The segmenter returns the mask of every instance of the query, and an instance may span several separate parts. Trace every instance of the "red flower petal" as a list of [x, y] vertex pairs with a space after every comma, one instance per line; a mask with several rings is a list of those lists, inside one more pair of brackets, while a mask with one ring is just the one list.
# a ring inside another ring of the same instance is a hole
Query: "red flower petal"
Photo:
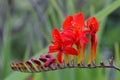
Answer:
[[63, 61], [63, 56], [61, 52], [59, 52], [57, 56], [59, 62], [62, 63]]
[[84, 32], [83, 30], [81, 34], [84, 35], [91, 33], [90, 32], [90, 30], [84, 30]]
[[74, 38], [74, 36], [73, 31], [69, 30], [64, 30], [66, 31], [62, 32], [62, 37], [66, 38], [70, 38], [68, 39], [72, 38], [70, 39]]
[[81, 31], [83, 30], [84, 26], [84, 14], [80, 12], [80, 13], [74, 15], [75, 27]]
[[73, 21], [73, 17], [72, 16], [68, 16], [64, 21], [63, 24], [62, 29], [63, 27], [63, 30], [69, 29], [72, 25], [71, 22]]
[[96, 34], [92, 35], [91, 36], [91, 46], [97, 45], [98, 41], [97, 36]]
[[64, 49], [64, 53], [67, 54], [74, 55], [78, 55], [78, 54], [77, 50], [71, 47], [67, 47]]
[[72, 46], [74, 42], [73, 40], [69, 39], [63, 41], [65, 42], [63, 43], [64, 47], [68, 46]]
[[52, 38], [56, 41], [61, 41], [61, 37], [60, 33], [56, 27], [54, 30], [53, 28], [52, 34]]
[[88, 44], [89, 41], [87, 37], [85, 35], [84, 37], [80, 37], [81, 42], [85, 44]]
[[88, 19], [87, 22], [87, 26], [92, 32], [96, 33], [97, 32], [99, 28], [99, 24], [96, 18], [94, 17], [92, 17]]
[[91, 32], [88, 30], [84, 30], [86, 31], [82, 31], [80, 35], [80, 39], [81, 43], [86, 44], [88, 44], [89, 41], [87, 37], [85, 36]]
[[62, 34], [62, 38], [64, 44], [65, 42], [66, 46], [68, 43], [68, 45], [74, 43], [74, 36], [73, 31], [69, 30], [64, 31]]
[[58, 46], [49, 46], [49, 52], [47, 53], [51, 53], [59, 51], [58, 50]]

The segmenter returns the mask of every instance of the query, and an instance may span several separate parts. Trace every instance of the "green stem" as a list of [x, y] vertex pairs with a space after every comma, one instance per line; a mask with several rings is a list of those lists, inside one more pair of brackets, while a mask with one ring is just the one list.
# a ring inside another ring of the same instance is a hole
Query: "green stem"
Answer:
[[8, 75], [9, 71], [9, 67], [7, 66], [9, 66], [10, 58], [10, 50], [11, 36], [11, 27], [10, 16], [11, 18], [8, 5], [7, 1], [3, 1], [3, 4], [8, 6], [5, 8], [4, 7], [5, 11], [4, 13], [6, 14], [3, 16], [7, 17], [5, 19], [5, 24], [4, 22], [5, 25], [1, 27], [5, 28], [3, 30], [3, 39], [2, 52], [2, 62], [3, 66], [2, 64], [3, 70], [2, 68], [2, 72], [1, 76], [2, 74], [2, 79], [3, 79]]

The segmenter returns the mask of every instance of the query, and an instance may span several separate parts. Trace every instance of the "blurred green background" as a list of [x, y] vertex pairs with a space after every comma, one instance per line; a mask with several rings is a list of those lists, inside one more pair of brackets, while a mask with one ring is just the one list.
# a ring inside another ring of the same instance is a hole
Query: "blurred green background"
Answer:
[[[10, 69], [9, 64], [13, 61], [25, 61], [29, 59], [34, 56], [36, 58], [38, 58], [40, 54], [43, 54], [47, 52], [47, 47], [50, 43], [52, 39], [51, 38], [51, 32], [54, 27], [59, 27], [57, 28], [61, 29], [62, 23], [66, 16], [71, 15], [75, 13], [82, 12], [85, 14], [85, 18], [87, 19], [91, 16], [95, 16], [98, 20], [100, 24], [100, 29], [98, 33], [98, 37], [99, 43], [97, 51], [97, 63], [98, 65], [101, 60], [103, 61], [107, 64], [108, 59], [114, 56], [116, 65], [120, 67], [120, 49], [119, 45], [120, 39], [120, 0], [0, 0], [0, 80], [89, 80], [116, 80], [120, 79], [120, 72], [112, 69], [68, 69], [55, 71], [39, 73], [32, 74], [28, 73], [15, 72]], [[89, 55], [89, 47], [86, 51], [86, 54]]]

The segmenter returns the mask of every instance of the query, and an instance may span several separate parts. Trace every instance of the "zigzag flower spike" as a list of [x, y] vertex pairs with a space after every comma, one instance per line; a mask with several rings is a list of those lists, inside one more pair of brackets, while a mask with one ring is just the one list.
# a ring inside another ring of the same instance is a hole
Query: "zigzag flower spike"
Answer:
[[83, 68], [87, 68], [91, 69], [96, 68], [112, 68], [120, 71], [120, 68], [119, 68], [116, 66], [115, 65], [112, 57], [109, 61], [109, 64], [106, 65], [102, 60], [99, 65], [94, 64], [93, 66], [88, 66], [84, 64], [83, 64], [80, 66], [72, 61], [70, 59], [69, 63], [70, 61], [69, 65], [63, 62], [62, 63], [58, 63], [57, 61], [52, 55], [48, 54], [46, 55], [41, 55], [39, 59], [33, 59], [33, 58], [30, 60], [25, 62], [11, 63], [10, 66], [12, 70], [21, 72], [30, 73], [32, 73], [45, 72], [59, 70], [69, 68], [80, 68], [78, 69]]
[[[96, 62], [96, 49], [98, 42], [96, 33], [98, 32], [99, 28], [99, 24], [96, 18], [94, 17], [92, 17], [86, 20], [87, 24], [85, 24], [84, 18], [84, 14], [80, 12], [80, 13], [75, 14], [72, 16], [68, 16], [64, 21], [62, 27], [62, 31], [60, 31], [56, 28], [53, 29], [52, 34], [52, 39], [53, 37], [52, 44], [48, 47], [48, 51], [47, 54], [43, 55], [40, 55], [39, 59], [35, 59], [33, 58], [24, 62], [11, 63], [10, 65], [11, 69], [15, 71], [26, 72], [31, 72], [29, 73], [38, 72], [42, 72], [58, 70], [68, 68], [91, 68], [89, 69], [96, 68], [112, 68], [120, 71], [120, 68], [116, 67], [114, 63], [113, 58], [109, 60], [109, 65], [104, 64], [104, 63], [102, 60], [99, 65], [96, 65], [95, 60]], [[86, 47], [89, 42], [92, 44], [91, 45], [90, 50], [90, 54], [88, 62], [88, 65], [84, 64], [85, 51]], [[76, 57], [77, 59], [77, 63], [74, 62], [74, 58]], [[85, 35], [89, 34], [90, 36], [90, 42], [89, 39], [89, 38]], [[57, 56], [56, 56], [52, 54], [56, 52], [57, 52]], [[80, 50], [82, 50], [82, 55], [80, 55]], [[93, 65], [90, 65], [92, 61], [93, 61]], [[88, 29], [84, 29], [85, 25], [87, 28]]]

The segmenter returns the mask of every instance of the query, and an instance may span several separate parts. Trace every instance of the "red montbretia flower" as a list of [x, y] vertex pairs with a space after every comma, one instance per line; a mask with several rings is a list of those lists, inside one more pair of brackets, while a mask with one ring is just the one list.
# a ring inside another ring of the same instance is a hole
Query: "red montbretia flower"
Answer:
[[[89, 65], [91, 63], [93, 57], [93, 60], [94, 62], [96, 59], [96, 49], [98, 41], [96, 33], [99, 29], [99, 24], [96, 18], [94, 17], [92, 17], [88, 19], [87, 22], [87, 27], [90, 33], [91, 49], [90, 47], [90, 55], [88, 63]], [[95, 56], [92, 57], [92, 56], [93, 54]]]
[[98, 32], [99, 28], [99, 24], [96, 18], [94, 17], [92, 17], [88, 19], [87, 22], [87, 28], [90, 30], [90, 34], [96, 34], [94, 33]]
[[71, 44], [68, 43], [67, 40], [62, 39], [62, 34], [58, 31], [59, 30], [55, 28], [52, 33], [53, 40], [52, 44], [53, 42], [53, 45], [49, 46], [49, 52], [48, 53], [58, 52], [58, 56], [57, 54], [58, 58], [58, 60], [61, 64], [63, 60], [63, 53], [66, 54], [74, 55], [78, 55], [77, 51], [73, 48], [72, 49]]

